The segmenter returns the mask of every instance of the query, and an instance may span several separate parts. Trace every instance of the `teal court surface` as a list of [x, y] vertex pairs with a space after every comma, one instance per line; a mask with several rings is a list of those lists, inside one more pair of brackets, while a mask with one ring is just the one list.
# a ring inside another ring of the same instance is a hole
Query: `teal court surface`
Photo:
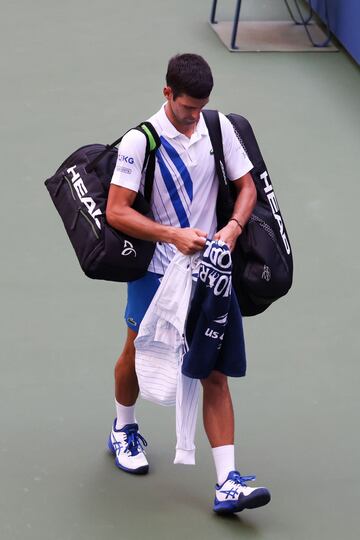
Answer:
[[[358, 67], [342, 48], [332, 54], [282, 53], [229, 53], [209, 26], [210, 2], [172, 1], [36, 1], [15, 0], [3, 2], [1, 21], [1, 119], [2, 169], [0, 286], [1, 290], [0, 429], [0, 536], [2, 540], [178, 540], [186, 538], [261, 540], [356, 540], [359, 531], [358, 512], [360, 489], [359, 383], [360, 379], [359, 346], [360, 263], [359, 220], [360, 81]], [[136, 415], [149, 445], [150, 475], [133, 478], [116, 469], [105, 445], [113, 417], [113, 367], [124, 338], [125, 285], [92, 281], [83, 275], [43, 183], [75, 148], [91, 142], [110, 142], [160, 108], [167, 61], [176, 52], [193, 52], [203, 55], [212, 67], [215, 81], [210, 107], [242, 114], [251, 121], [275, 186], [294, 252], [295, 269], [293, 290], [262, 315], [245, 321], [248, 362], [247, 378], [231, 381], [236, 418], [236, 457], [241, 474], [256, 474], [258, 482], [271, 488], [272, 500], [268, 506], [223, 519], [212, 514], [215, 476], [212, 460], [199, 412], [196, 467], [173, 465], [175, 441], [175, 412], [140, 400]], [[282, 2], [273, 1], [276, 18], [287, 18]], [[270, 1], [257, 3], [263, 17], [270, 16]], [[219, 17], [232, 13], [232, 3], [223, 2]], [[244, 7], [244, 17], [251, 17], [256, 6]]]

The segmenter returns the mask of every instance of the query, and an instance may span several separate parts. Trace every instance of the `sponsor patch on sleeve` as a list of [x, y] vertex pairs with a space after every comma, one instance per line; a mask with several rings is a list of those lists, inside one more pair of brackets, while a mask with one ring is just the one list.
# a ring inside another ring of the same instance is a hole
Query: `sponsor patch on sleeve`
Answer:
[[115, 169], [118, 171], [122, 173], [129, 174], [130, 174], [132, 173], [132, 169], [122, 166], [119, 166]]

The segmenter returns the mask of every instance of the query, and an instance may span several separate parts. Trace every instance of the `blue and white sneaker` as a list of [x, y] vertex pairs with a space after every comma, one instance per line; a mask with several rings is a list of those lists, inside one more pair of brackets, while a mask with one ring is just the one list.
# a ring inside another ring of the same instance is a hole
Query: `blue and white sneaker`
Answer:
[[146, 474], [149, 469], [149, 465], [145, 455], [143, 446], [147, 446], [146, 440], [142, 437], [138, 431], [138, 424], [128, 424], [119, 430], [116, 427], [116, 418], [108, 440], [108, 448], [115, 457], [115, 463], [117, 467], [127, 472], [135, 474]]
[[220, 487], [217, 483], [213, 510], [220, 514], [229, 514], [239, 512], [245, 509], [257, 508], [265, 505], [270, 501], [271, 497], [270, 492], [265, 487], [258, 487], [252, 488], [247, 486], [246, 482], [255, 480], [256, 476], [244, 476], [242, 477], [238, 471], [231, 471], [224, 483]]

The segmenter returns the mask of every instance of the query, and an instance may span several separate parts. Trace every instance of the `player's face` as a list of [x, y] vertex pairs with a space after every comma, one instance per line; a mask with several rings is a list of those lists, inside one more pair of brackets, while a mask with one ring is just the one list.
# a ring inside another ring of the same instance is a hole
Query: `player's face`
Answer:
[[173, 117], [174, 123], [181, 127], [188, 128], [195, 125], [199, 120], [201, 111], [208, 102], [210, 98], [200, 99], [194, 98], [184, 94], [179, 95], [175, 100], [172, 91], [170, 87], [166, 87], [164, 90], [164, 94], [168, 102], [169, 108]]

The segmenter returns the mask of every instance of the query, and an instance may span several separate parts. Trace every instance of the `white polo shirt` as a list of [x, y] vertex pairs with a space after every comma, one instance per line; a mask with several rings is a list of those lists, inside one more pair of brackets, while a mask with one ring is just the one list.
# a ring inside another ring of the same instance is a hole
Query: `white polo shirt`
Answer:
[[[213, 152], [207, 128], [202, 113], [194, 132], [190, 138], [177, 131], [166, 115], [164, 107], [149, 119], [160, 137], [161, 145], [156, 152], [156, 161], [151, 206], [154, 218], [158, 223], [178, 227], [188, 227], [202, 229], [211, 240], [216, 230], [216, 204], [218, 185]], [[145, 175], [142, 171], [145, 156], [146, 136], [138, 130], [130, 130], [124, 137], [119, 146], [117, 162], [111, 182], [143, 194]], [[253, 166], [236, 136], [229, 120], [220, 112], [220, 119], [226, 168], [229, 180], [236, 180], [251, 170]], [[158, 242], [148, 270], [163, 275], [176, 251], [175, 245]]]

